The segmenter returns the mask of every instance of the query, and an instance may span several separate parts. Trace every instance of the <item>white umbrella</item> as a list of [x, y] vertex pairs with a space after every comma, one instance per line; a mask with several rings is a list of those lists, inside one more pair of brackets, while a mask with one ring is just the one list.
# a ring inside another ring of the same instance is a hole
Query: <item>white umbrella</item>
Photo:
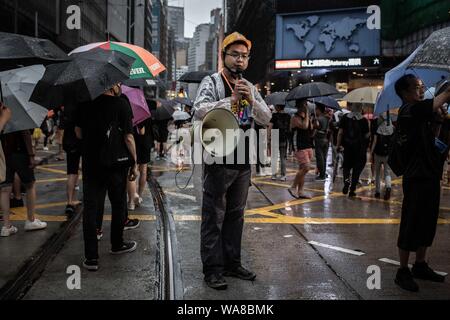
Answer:
[[42, 65], [36, 65], [7, 71], [0, 73], [0, 82], [1, 90], [3, 93], [3, 101], [5, 105], [11, 109], [12, 115], [11, 119], [6, 126], [4, 133], [8, 133], [37, 128], [40, 127], [48, 113], [47, 109], [35, 103], [29, 101], [31, 95], [37, 83], [42, 77], [45, 71], [45, 67]]
[[342, 100], [352, 103], [358, 103], [375, 104], [378, 96], [382, 90], [376, 87], [361, 87], [363, 88], [359, 88], [352, 91], [342, 98]]
[[180, 111], [176, 111], [172, 114], [172, 119], [173, 117], [174, 121], [183, 121], [188, 120], [192, 117], [186, 112]]

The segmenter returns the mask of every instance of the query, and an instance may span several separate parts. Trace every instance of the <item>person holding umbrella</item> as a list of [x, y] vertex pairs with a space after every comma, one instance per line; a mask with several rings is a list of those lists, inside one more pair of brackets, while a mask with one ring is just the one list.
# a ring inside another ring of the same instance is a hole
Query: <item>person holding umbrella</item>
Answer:
[[[108, 192], [112, 210], [111, 235], [111, 254], [122, 254], [136, 250], [137, 245], [136, 241], [124, 241], [123, 236], [124, 227], [127, 211], [127, 203], [126, 196], [127, 180], [135, 180], [137, 175], [136, 154], [135, 142], [133, 137], [131, 108], [121, 96], [120, 86], [116, 84], [92, 101], [80, 104], [77, 110], [75, 131], [78, 138], [82, 140], [83, 176], [84, 207], [83, 216], [83, 230], [85, 245], [85, 258], [83, 265], [88, 271], [97, 271], [99, 267], [98, 262], [98, 243], [96, 231], [99, 213], [102, 209], [105, 199], [104, 195]], [[108, 135], [113, 131], [112, 125], [117, 126], [116, 132], [120, 132], [117, 139], [119, 144], [125, 144], [124, 148], [128, 149], [129, 154], [134, 164], [130, 167], [127, 163], [110, 166], [106, 165], [99, 156], [99, 150], [105, 150]], [[103, 195], [102, 199], [98, 195]]]
[[310, 199], [311, 197], [303, 192], [305, 177], [311, 168], [311, 163], [313, 155], [313, 143], [312, 138], [313, 126], [308, 108], [308, 103], [306, 99], [296, 100], [297, 113], [292, 117], [290, 126], [292, 131], [297, 131], [297, 149], [295, 156], [299, 163], [299, 167], [295, 178], [292, 185], [288, 190], [293, 197], [297, 199], [303, 198], [306, 199]]
[[[444, 283], [445, 277], [434, 272], [428, 265], [426, 261], [427, 249], [432, 245], [436, 231], [437, 222], [439, 215], [440, 193], [440, 183], [443, 167], [442, 155], [439, 150], [433, 126], [433, 121], [436, 113], [446, 114], [447, 110], [442, 106], [450, 101], [450, 86], [433, 100], [424, 100], [425, 92], [423, 82], [414, 75], [409, 74], [400, 78], [395, 84], [395, 90], [404, 103], [399, 112], [397, 128], [406, 140], [405, 148], [402, 152], [407, 160], [403, 169], [403, 199], [401, 220], [397, 245], [399, 249], [400, 265], [395, 278], [395, 283], [404, 290], [416, 292], [420, 290], [414, 278]], [[410, 252], [416, 252], [416, 261], [411, 271], [408, 266]]]
[[337, 146], [338, 152], [344, 152], [344, 161], [343, 165], [344, 177], [344, 186], [342, 192], [350, 197], [355, 197], [357, 185], [359, 181], [359, 178], [365, 166], [367, 159], [367, 150], [370, 136], [369, 123], [367, 119], [362, 114], [362, 105], [358, 103], [355, 103], [350, 106], [351, 112], [344, 115], [340, 123]]

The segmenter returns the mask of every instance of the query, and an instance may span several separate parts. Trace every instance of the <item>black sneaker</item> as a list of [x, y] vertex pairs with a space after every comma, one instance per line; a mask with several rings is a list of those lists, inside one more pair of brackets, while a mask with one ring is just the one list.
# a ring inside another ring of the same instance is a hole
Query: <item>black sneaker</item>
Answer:
[[350, 190], [349, 195], [348, 193], [349, 198], [353, 198], [356, 197], [356, 192], [354, 190]]
[[246, 269], [241, 266], [240, 266], [231, 270], [227, 270], [224, 272], [224, 276], [231, 277], [235, 277], [243, 280], [247, 280], [252, 281], [256, 278], [256, 274]]
[[10, 199], [10, 208], [17, 208], [24, 207], [24, 203], [23, 199], [19, 199], [14, 198]]
[[344, 186], [342, 192], [344, 195], [347, 195], [349, 191], [350, 185], [350, 184], [346, 182], [345, 184], [344, 182]]
[[71, 205], [66, 205], [65, 212], [68, 215], [74, 215], [75, 213], [75, 206]]
[[223, 276], [219, 274], [211, 274], [213, 275], [205, 276], [204, 280], [209, 287], [218, 290], [223, 290], [227, 289], [227, 283]]
[[99, 269], [98, 260], [90, 260], [86, 259], [83, 263], [83, 267], [86, 269], [90, 271], [97, 271]]
[[137, 246], [137, 242], [133, 241], [129, 241], [129, 242], [124, 241], [121, 247], [117, 248], [112, 248], [110, 252], [111, 254], [116, 255], [132, 252], [136, 250]]
[[378, 192], [375, 193], [375, 198], [378, 199], [382, 198], [381, 197], [381, 194]]
[[407, 268], [399, 268], [397, 272], [396, 277], [394, 281], [397, 285], [403, 289], [408, 291], [415, 292], [419, 291], [419, 288], [417, 284], [414, 280], [411, 271]]
[[124, 231], [126, 230], [130, 230], [138, 228], [140, 224], [140, 221], [137, 219], [127, 219], [124, 226]]
[[413, 265], [412, 270], [412, 276], [415, 278], [424, 280], [428, 280], [434, 282], [444, 282], [445, 280], [445, 276], [440, 275], [430, 268], [426, 262], [418, 263], [417, 262]]

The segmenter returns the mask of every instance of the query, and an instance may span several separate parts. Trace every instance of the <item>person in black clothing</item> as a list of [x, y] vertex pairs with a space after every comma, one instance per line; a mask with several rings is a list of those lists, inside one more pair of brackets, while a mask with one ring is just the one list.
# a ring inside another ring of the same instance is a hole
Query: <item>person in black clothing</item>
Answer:
[[18, 232], [17, 228], [10, 224], [9, 217], [10, 196], [16, 172], [24, 186], [25, 185], [27, 197], [26, 205], [27, 209], [27, 219], [23, 228], [27, 231], [40, 230], [47, 228], [47, 224], [35, 218], [36, 189], [34, 171], [36, 164], [34, 151], [32, 145], [32, 139], [30, 130], [21, 131], [7, 134], [1, 136], [1, 142], [5, 157], [6, 169], [6, 175], [5, 180], [0, 184], [1, 194], [1, 204], [4, 214], [4, 226], [2, 227], [0, 236], [7, 237]]
[[343, 165], [344, 177], [344, 182], [343, 195], [348, 193], [349, 197], [356, 197], [356, 190], [360, 175], [364, 169], [367, 159], [367, 151], [370, 134], [368, 121], [361, 113], [361, 105], [353, 104], [351, 108], [352, 112], [348, 113], [341, 118], [337, 147], [340, 152], [343, 148], [344, 154], [344, 161]]
[[[414, 278], [440, 282], [445, 280], [444, 276], [438, 274], [429, 267], [426, 261], [426, 251], [432, 244], [435, 236], [440, 204], [440, 181], [443, 169], [442, 157], [435, 143], [435, 132], [433, 132], [433, 120], [436, 113], [446, 114], [446, 110], [442, 107], [444, 103], [450, 102], [450, 88], [445, 91], [433, 100], [423, 100], [425, 92], [423, 82], [413, 75], [405, 75], [396, 82], [395, 87], [396, 93], [403, 100], [403, 105], [399, 111], [398, 126], [407, 136], [406, 148], [409, 161], [406, 165], [403, 177], [403, 190], [404, 196], [403, 200], [401, 221], [397, 245], [399, 249], [400, 265], [395, 278], [395, 283], [405, 290], [418, 292], [419, 288]], [[416, 252], [416, 261], [411, 271], [408, 266], [410, 252]]]
[[136, 163], [131, 168], [123, 167], [106, 168], [101, 164], [99, 154], [106, 142], [107, 133], [113, 121], [118, 121], [118, 127], [123, 133], [123, 138], [132, 158], [136, 162], [136, 152], [135, 143], [132, 132], [132, 114], [131, 109], [124, 99], [120, 98], [120, 86], [116, 85], [94, 100], [80, 105], [77, 109], [76, 125], [75, 130], [77, 137], [82, 140], [83, 178], [83, 231], [85, 246], [85, 260], [82, 266], [91, 271], [98, 271], [98, 247], [96, 230], [99, 211], [102, 209], [107, 190], [111, 205], [112, 212], [111, 231], [111, 254], [119, 254], [134, 251], [138, 244], [133, 241], [123, 241], [123, 231], [127, 212], [126, 199], [127, 178], [135, 181], [137, 174], [137, 167]]
[[66, 188], [67, 192], [67, 203], [65, 211], [68, 215], [74, 214], [77, 205], [79, 204], [76, 198], [76, 188], [78, 184], [81, 155], [80, 145], [81, 141], [76, 137], [75, 130], [74, 114], [76, 105], [67, 104], [64, 109], [64, 112], [60, 115], [64, 118], [62, 122], [63, 126], [63, 148], [66, 153], [67, 173], [67, 184]]
[[[272, 180], [277, 180], [277, 173], [278, 155], [280, 159], [280, 181], [286, 181], [286, 168], [287, 148], [288, 138], [290, 130], [290, 123], [291, 119], [290, 115], [284, 112], [285, 105], [275, 105], [276, 112], [272, 116], [271, 123], [269, 127], [270, 131], [272, 150]], [[278, 130], [278, 150], [273, 150], [274, 144], [274, 130]]]
[[149, 118], [135, 127], [133, 130], [133, 134], [136, 144], [137, 160], [139, 175], [138, 187], [136, 181], [128, 181], [128, 210], [133, 211], [135, 210], [136, 206], [140, 206], [143, 202], [143, 193], [146, 187], [147, 175], [147, 167], [150, 161], [151, 150], [153, 146], [152, 120]]
[[329, 145], [328, 135], [330, 119], [325, 115], [326, 106], [320, 103], [316, 103], [316, 118], [314, 122], [314, 128], [316, 129], [314, 137], [314, 143], [316, 159], [317, 163], [317, 167], [319, 171], [319, 175], [316, 177], [316, 181], [324, 181], [326, 178], [326, 168], [327, 160]]

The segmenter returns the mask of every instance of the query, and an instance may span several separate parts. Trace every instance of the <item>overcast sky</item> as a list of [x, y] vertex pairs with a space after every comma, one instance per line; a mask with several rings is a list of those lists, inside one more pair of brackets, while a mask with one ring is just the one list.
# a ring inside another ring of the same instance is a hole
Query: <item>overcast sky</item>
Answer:
[[169, 6], [185, 6], [185, 37], [192, 37], [196, 26], [202, 23], [210, 23], [210, 13], [212, 9], [218, 8], [222, 8], [223, 0], [169, 0]]

